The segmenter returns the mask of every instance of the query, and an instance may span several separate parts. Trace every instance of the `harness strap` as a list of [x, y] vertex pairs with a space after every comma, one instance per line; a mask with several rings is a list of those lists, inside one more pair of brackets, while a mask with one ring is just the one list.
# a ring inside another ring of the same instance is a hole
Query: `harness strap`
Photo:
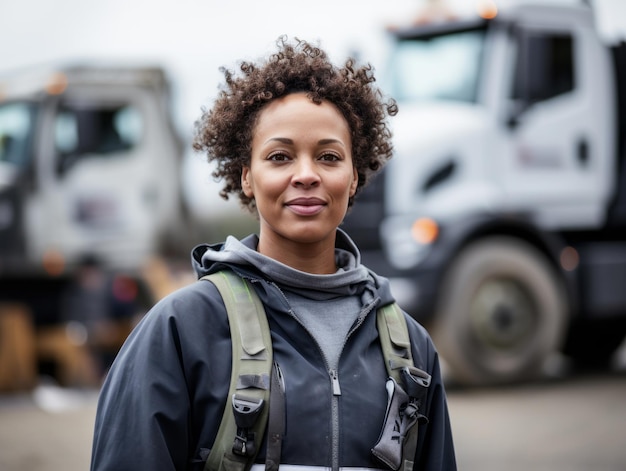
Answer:
[[389, 378], [387, 386], [389, 399], [385, 422], [378, 442], [372, 450], [373, 454], [393, 469], [412, 470], [418, 439], [418, 423], [427, 422], [427, 418], [421, 413], [426, 401], [427, 391], [431, 379], [430, 375], [415, 366], [411, 350], [411, 345], [405, 318], [403, 313], [397, 304], [393, 303], [378, 309], [377, 316], [377, 327]]
[[224, 270], [201, 278], [211, 282], [216, 286], [222, 297], [227, 311], [231, 333], [232, 351], [232, 372], [228, 395], [231, 399], [232, 410], [226, 406], [215, 441], [205, 464], [205, 471], [245, 471], [251, 467], [259, 450], [268, 416], [268, 404], [270, 392], [270, 374], [272, 367], [272, 347], [269, 327], [262, 303], [249, 283], [229, 270]]
[[285, 431], [285, 387], [281, 370], [275, 362], [272, 371], [270, 395], [270, 403], [268, 427], [268, 433], [265, 471], [278, 471], [280, 464], [281, 457], [282, 441]]
[[[222, 297], [228, 314], [232, 346], [232, 371], [228, 397], [232, 398], [232, 410], [225, 408], [215, 441], [205, 464], [205, 471], [248, 471], [253, 465], [267, 425], [268, 435], [265, 471], [277, 471], [280, 463], [281, 445], [285, 429], [284, 406], [284, 386], [278, 365], [272, 366], [272, 345], [269, 327], [262, 303], [249, 283], [232, 272], [226, 270], [202, 277], [215, 284]], [[427, 373], [414, 366], [409, 335], [403, 313], [395, 303], [377, 310], [377, 327], [389, 378], [387, 385], [389, 398], [383, 431], [372, 453], [394, 470], [412, 471], [417, 444], [418, 423], [428, 421], [420, 412], [425, 403], [430, 377]]]

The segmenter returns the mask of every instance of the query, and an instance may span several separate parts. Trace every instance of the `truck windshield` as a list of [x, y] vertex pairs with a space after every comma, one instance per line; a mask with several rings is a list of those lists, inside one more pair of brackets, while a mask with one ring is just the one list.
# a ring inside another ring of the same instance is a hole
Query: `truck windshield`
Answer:
[[477, 89], [481, 67], [482, 52], [484, 45], [485, 29], [459, 31], [426, 38], [414, 37], [398, 39], [392, 57], [389, 79], [392, 95], [399, 101], [445, 100], [471, 102], [477, 102]]
[[19, 168], [26, 167], [31, 157], [31, 146], [34, 127], [35, 105], [31, 103], [23, 102], [13, 102], [0, 105], [0, 163], [4, 163], [11, 164]]

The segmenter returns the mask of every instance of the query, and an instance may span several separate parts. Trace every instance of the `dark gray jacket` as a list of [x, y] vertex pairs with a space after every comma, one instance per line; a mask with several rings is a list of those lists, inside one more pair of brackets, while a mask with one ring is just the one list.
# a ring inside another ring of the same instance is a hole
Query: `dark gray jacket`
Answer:
[[[199, 281], [164, 298], [145, 317], [129, 337], [112, 366], [101, 392], [96, 420], [91, 470], [201, 470], [215, 438], [225, 405], [230, 381], [231, 345], [227, 316], [221, 297], [211, 282]], [[366, 309], [351, 328], [341, 352], [337, 374], [341, 390], [341, 396], [333, 395], [329, 366], [316, 342], [293, 314], [281, 289], [260, 270], [246, 263], [233, 263], [206, 255], [224, 250], [221, 245], [197, 247], [191, 256], [199, 276], [227, 267], [251, 281], [265, 306], [271, 330], [275, 361], [280, 365], [284, 376], [286, 391], [286, 435], [283, 442], [281, 463], [331, 468], [337, 464], [341, 467], [386, 468], [370, 454], [382, 428], [387, 401], [385, 385], [387, 376], [377, 334], [375, 308], [393, 302], [386, 279], [370, 274], [368, 282], [352, 289], [373, 291], [372, 309]], [[423, 363], [417, 366], [432, 375], [425, 412], [430, 422], [420, 426], [415, 470], [455, 470], [456, 466], [445, 395], [440, 373], [437, 353], [427, 333], [418, 323], [407, 316], [413, 350]], [[264, 445], [257, 460], [264, 462]], [[254, 244], [247, 238], [243, 243]]]

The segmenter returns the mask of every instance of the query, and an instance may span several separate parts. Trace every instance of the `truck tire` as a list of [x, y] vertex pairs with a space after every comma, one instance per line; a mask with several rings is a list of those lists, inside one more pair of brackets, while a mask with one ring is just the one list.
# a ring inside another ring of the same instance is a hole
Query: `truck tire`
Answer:
[[545, 361], [561, 347], [567, 326], [566, 301], [563, 287], [554, 270], [542, 254], [529, 244], [512, 237], [494, 236], [471, 243], [459, 253], [445, 274], [432, 330], [434, 341], [449, 369], [452, 380], [465, 385], [482, 385], [514, 382], [529, 379], [539, 374]]

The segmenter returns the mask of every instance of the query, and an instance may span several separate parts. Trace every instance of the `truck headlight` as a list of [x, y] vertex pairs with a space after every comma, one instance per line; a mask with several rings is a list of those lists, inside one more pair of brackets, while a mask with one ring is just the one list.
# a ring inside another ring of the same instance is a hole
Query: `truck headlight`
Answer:
[[437, 239], [439, 235], [439, 226], [433, 219], [427, 218], [419, 218], [410, 222], [386, 221], [381, 228], [381, 236], [385, 243], [384, 246], [390, 262], [395, 268], [402, 269], [406, 269], [411, 268], [418, 264], [426, 255], [430, 247]]

